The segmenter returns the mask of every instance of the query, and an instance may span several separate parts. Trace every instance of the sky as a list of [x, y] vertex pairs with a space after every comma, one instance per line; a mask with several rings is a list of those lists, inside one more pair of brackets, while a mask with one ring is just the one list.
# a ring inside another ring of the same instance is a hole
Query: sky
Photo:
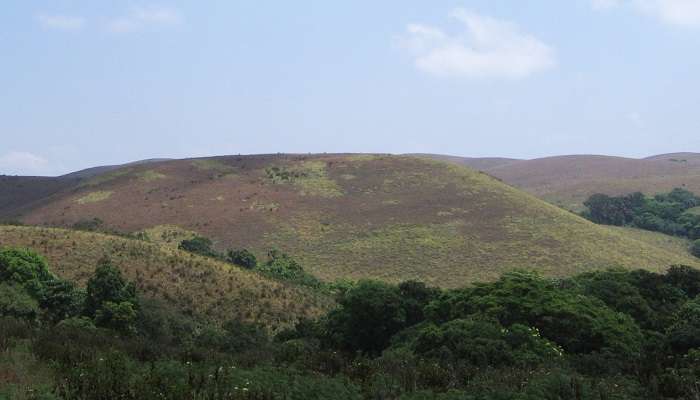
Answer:
[[30, 0], [5, 2], [0, 9], [0, 175], [58, 175], [88, 167], [153, 158], [178, 158], [229, 154], [351, 152], [392, 153], [437, 153], [476, 157], [492, 156], [530, 158], [567, 154], [603, 154], [636, 157], [680, 151], [700, 151], [700, 0], [393, 0], [205, 1]]

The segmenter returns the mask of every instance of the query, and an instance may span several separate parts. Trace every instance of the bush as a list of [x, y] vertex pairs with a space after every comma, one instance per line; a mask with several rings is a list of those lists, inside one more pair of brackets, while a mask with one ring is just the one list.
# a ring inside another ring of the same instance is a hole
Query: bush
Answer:
[[32, 296], [38, 296], [43, 288], [45, 282], [54, 279], [50, 273], [45, 259], [33, 251], [26, 249], [9, 248], [0, 250], [0, 282], [13, 282], [24, 286]]
[[229, 250], [227, 254], [227, 261], [234, 264], [238, 265], [247, 269], [254, 269], [257, 265], [257, 260], [254, 254], [246, 249], [240, 250]]
[[197, 236], [191, 239], [184, 240], [179, 244], [178, 248], [182, 250], [201, 255], [209, 257], [217, 257], [218, 255], [212, 248], [213, 242], [209, 239], [201, 236]]

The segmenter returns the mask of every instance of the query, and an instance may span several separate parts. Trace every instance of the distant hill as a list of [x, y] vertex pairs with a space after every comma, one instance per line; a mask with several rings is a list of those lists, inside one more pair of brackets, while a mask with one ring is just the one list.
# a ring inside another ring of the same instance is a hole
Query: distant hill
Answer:
[[0, 175], [0, 221], [9, 221], [13, 220], [27, 210], [37, 206], [42, 202], [46, 202], [53, 196], [64, 191], [76, 188], [82, 181], [113, 170], [130, 166], [146, 164], [167, 160], [168, 159], [148, 159], [121, 165], [102, 166], [94, 167], [56, 177], [14, 176]]
[[177, 160], [118, 168], [83, 181], [25, 212], [21, 219], [28, 224], [66, 226], [97, 217], [104, 221], [105, 228], [131, 232], [171, 225], [212, 238], [217, 248], [249, 248], [261, 256], [270, 248], [280, 248], [300, 260], [307, 269], [324, 280], [374, 278], [395, 282], [408, 279], [417, 279], [445, 287], [457, 287], [476, 280], [494, 279], [503, 271], [515, 268], [531, 268], [553, 276], [562, 276], [585, 270], [615, 266], [660, 269], [672, 264], [698, 265], [697, 260], [687, 254], [636, 238], [621, 231], [598, 226], [474, 170], [448, 163], [406, 156], [352, 155], [257, 155]]
[[139, 295], [163, 300], [183, 312], [193, 316], [223, 322], [234, 318], [261, 323], [273, 329], [291, 325], [301, 317], [315, 317], [328, 310], [332, 303], [329, 299], [306, 289], [268, 279], [238, 267], [156, 244], [103, 234], [60, 229], [0, 225], [0, 247], [12, 246], [30, 248], [47, 257], [52, 272], [79, 285], [85, 285], [101, 258], [107, 256], [124, 274], [126, 278], [136, 283]]
[[[494, 162], [492, 158], [483, 159], [452, 157], [446, 160], [481, 170], [512, 185], [553, 203], [572, 210], [581, 210], [583, 201], [592, 194], [597, 193], [617, 195], [640, 191], [650, 195], [681, 187], [700, 194], [700, 153], [675, 153], [654, 156], [642, 159], [593, 155], [576, 155], [551, 157], [529, 160], [517, 160], [502, 163]], [[430, 156], [437, 159], [445, 159], [441, 156]]]

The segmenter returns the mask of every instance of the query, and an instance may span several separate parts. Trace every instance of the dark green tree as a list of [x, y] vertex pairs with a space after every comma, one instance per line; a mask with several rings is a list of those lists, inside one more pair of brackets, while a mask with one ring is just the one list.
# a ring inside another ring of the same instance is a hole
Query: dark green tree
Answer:
[[49, 270], [45, 259], [36, 253], [27, 249], [8, 248], [0, 250], [0, 282], [16, 283], [25, 287], [33, 297], [38, 297], [46, 282], [54, 279]]
[[213, 242], [209, 239], [201, 236], [197, 236], [191, 239], [184, 240], [179, 244], [178, 248], [182, 250], [201, 255], [211, 257], [217, 256], [217, 254], [212, 248]]
[[406, 326], [406, 314], [398, 288], [381, 282], [371, 281], [360, 281], [358, 285], [349, 290], [338, 300], [339, 308], [333, 311], [328, 315], [325, 328], [328, 341], [344, 350], [352, 352], [362, 352], [372, 354], [378, 354], [388, 346], [391, 337]]
[[227, 261], [234, 264], [241, 266], [248, 269], [254, 269], [257, 265], [257, 260], [254, 254], [246, 249], [239, 250], [229, 250], [227, 254]]
[[87, 283], [87, 295], [85, 303], [85, 313], [95, 320], [96, 325], [117, 330], [125, 333], [132, 332], [137, 318], [138, 302], [134, 285], [123, 278], [121, 272], [107, 260], [102, 260], [96, 269], [94, 275]]

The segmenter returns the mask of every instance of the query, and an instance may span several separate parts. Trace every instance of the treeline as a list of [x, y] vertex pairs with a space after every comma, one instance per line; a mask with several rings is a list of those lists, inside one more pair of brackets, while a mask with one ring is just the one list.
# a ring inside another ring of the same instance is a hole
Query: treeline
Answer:
[[685, 237], [695, 242], [692, 251], [696, 256], [700, 257], [700, 225], [700, 214], [693, 213], [687, 211], [700, 206], [700, 197], [689, 191], [677, 187], [670, 192], [660, 194], [650, 197], [638, 192], [622, 196], [610, 196], [603, 194], [595, 194], [589, 197], [583, 204], [588, 208], [582, 215], [595, 223], [620, 226], [629, 226], [647, 230], [660, 232], [671, 235]]
[[298, 262], [288, 255], [276, 249], [268, 251], [267, 256], [267, 260], [263, 262], [259, 262], [254, 254], [246, 249], [230, 249], [223, 253], [216, 251], [213, 247], [213, 242], [208, 238], [201, 236], [196, 236], [191, 239], [183, 240], [178, 246], [179, 249], [203, 256], [210, 257], [250, 270], [253, 270], [265, 276], [299, 285], [306, 286], [316, 289], [328, 289], [321, 281], [311, 274], [307, 273], [304, 269]]
[[505, 274], [497, 281], [454, 290], [440, 290], [415, 281], [394, 285], [373, 281], [361, 281], [336, 290], [337, 307], [318, 320], [304, 320], [273, 336], [265, 328], [238, 320], [204, 321], [178, 313], [166, 304], [143, 300], [108, 262], [101, 262], [84, 292], [52, 276], [41, 256], [25, 250], [8, 249], [0, 251], [0, 372], [6, 360], [29, 359], [50, 367], [51, 374], [28, 385], [0, 380], [0, 399], [305, 399], [498, 400], [567, 399], [697, 399], [700, 393], [700, 271], [687, 267], [673, 267], [663, 274], [642, 271], [611, 270], [585, 273], [568, 279], [548, 279], [522, 270]]

